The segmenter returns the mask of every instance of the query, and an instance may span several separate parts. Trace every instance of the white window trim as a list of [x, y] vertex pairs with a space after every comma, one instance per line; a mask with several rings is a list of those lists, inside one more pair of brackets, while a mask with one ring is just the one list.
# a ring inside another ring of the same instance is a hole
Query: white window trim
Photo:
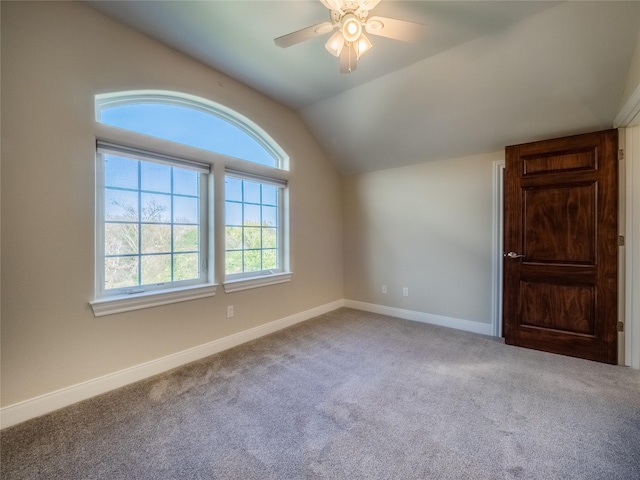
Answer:
[[[224, 215], [220, 218], [220, 212], [224, 212], [224, 193], [214, 195], [214, 184], [221, 186], [216, 177], [220, 175], [224, 186], [224, 171], [235, 171], [248, 177], [270, 179], [275, 184], [286, 185], [290, 177], [288, 156], [265, 131], [248, 119], [228, 108], [202, 98], [181, 93], [166, 91], [131, 91], [96, 96], [96, 120], [94, 127], [96, 140], [129, 148], [161, 153], [190, 161], [201, 162], [211, 165], [211, 174], [207, 193], [210, 206], [208, 215], [207, 268], [207, 282], [163, 290], [154, 290], [137, 293], [99, 297], [89, 302], [96, 317], [136, 310], [185, 301], [215, 296], [219, 284], [215, 282], [216, 278], [224, 279], [224, 252], [225, 228], [214, 228], [214, 224], [224, 226]], [[215, 115], [244, 130], [278, 160], [278, 168], [270, 167], [245, 160], [185, 145], [100, 123], [98, 119], [98, 110], [107, 105], [131, 103], [140, 101], [143, 97], [150, 103], [162, 101], [197, 109]], [[283, 260], [282, 271], [271, 273], [260, 272], [256, 275], [222, 281], [226, 293], [233, 292], [290, 282], [294, 274], [289, 270], [288, 207], [285, 200], [283, 206], [281, 255]], [[219, 247], [213, 245], [222, 245], [222, 257]]]
[[[104, 273], [103, 261], [104, 257], [102, 242], [104, 238], [104, 216], [96, 210], [96, 250], [96, 272], [95, 299], [90, 303], [96, 317], [106, 315], [216, 295], [217, 285], [213, 283], [212, 267], [209, 251], [211, 229], [209, 217], [203, 213], [201, 217], [201, 240], [205, 246], [202, 250], [206, 265], [200, 278], [181, 282], [174, 282], [166, 288], [159, 288], [155, 285], [148, 285], [132, 286], [129, 293], [117, 293], [118, 290], [103, 290], [102, 281]], [[154, 153], [144, 150], [133, 151], [113, 143], [97, 141], [97, 155], [103, 155], [109, 153], [121, 154], [138, 160], [149, 161], [156, 161], [165, 159], [167, 164], [179, 166], [182, 159]], [[104, 166], [101, 165], [97, 173], [97, 184], [100, 188], [96, 196], [96, 204], [97, 210], [104, 210]], [[201, 194], [201, 205], [209, 201], [211, 181], [203, 183]], [[193, 167], [200, 167], [202, 171], [209, 171], [209, 164], [197, 164]]]
[[280, 272], [282, 273], [262, 274], [259, 276], [225, 281], [223, 285], [224, 287], [225, 293], [229, 293], [266, 286], [290, 282], [292, 278], [292, 272]]
[[163, 291], [158, 290], [129, 295], [114, 296], [101, 298], [90, 302], [90, 304], [96, 317], [136, 310], [174, 303], [215, 296], [218, 285], [214, 284], [202, 284], [179, 288], [172, 288], [171, 290]]
[[289, 171], [263, 165], [238, 158], [232, 157], [191, 146], [177, 143], [104, 124], [96, 122], [94, 126], [95, 137], [98, 142], [115, 144], [130, 149], [137, 149], [154, 152], [162, 152], [163, 155], [181, 158], [188, 161], [206, 163], [210, 165], [212, 173], [216, 164], [223, 166], [222, 171], [231, 170], [252, 174], [258, 177], [271, 178], [286, 183], [291, 175]]

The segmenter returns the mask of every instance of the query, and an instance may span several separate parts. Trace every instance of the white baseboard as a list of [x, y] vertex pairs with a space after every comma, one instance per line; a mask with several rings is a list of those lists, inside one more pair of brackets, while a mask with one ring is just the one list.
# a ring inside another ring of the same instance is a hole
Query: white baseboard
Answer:
[[296, 314], [186, 350], [90, 380], [5, 407], [0, 409], [0, 428], [6, 428], [98, 395], [223, 351], [334, 310], [345, 307], [387, 315], [409, 320], [432, 324], [492, 336], [492, 326], [488, 324], [384, 306], [351, 300], [339, 300]]
[[408, 320], [431, 324], [491, 336], [494, 334], [492, 324], [489, 324], [466, 320], [436, 315], [374, 304], [350, 300], [344, 300], [344, 306], [350, 308], [391, 316]]
[[90, 380], [27, 400], [0, 409], [0, 428], [6, 428], [36, 417], [43, 415], [106, 392], [172, 369], [228, 349], [337, 309], [344, 306], [344, 300], [339, 300], [271, 322], [266, 324], [170, 355]]

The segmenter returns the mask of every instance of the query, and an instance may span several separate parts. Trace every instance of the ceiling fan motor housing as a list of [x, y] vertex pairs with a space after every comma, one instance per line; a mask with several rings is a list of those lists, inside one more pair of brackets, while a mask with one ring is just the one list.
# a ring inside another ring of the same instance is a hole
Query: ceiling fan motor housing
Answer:
[[336, 24], [342, 24], [343, 18], [349, 14], [355, 15], [362, 24], [366, 22], [369, 15], [369, 11], [363, 8], [359, 8], [358, 2], [346, 2], [344, 6], [341, 10], [333, 10], [333, 8], [330, 12], [331, 19], [331, 23]]

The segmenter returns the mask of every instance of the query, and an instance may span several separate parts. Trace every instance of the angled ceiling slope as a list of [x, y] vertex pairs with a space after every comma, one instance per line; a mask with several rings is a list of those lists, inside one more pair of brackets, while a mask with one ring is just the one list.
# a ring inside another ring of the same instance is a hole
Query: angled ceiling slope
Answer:
[[272, 39], [290, 32], [328, 19], [328, 10], [318, 1], [150, 1], [89, 1], [92, 6], [254, 88], [297, 111], [342, 173], [350, 174], [498, 150], [510, 144], [611, 127], [619, 108], [632, 56], [639, 37], [640, 1], [623, 2], [433, 1], [382, 1], [372, 12], [378, 15], [424, 23], [428, 33], [415, 45], [379, 37], [372, 38], [373, 49], [362, 58], [355, 73], [340, 75], [336, 58], [326, 52], [324, 36], [286, 49], [277, 48]]

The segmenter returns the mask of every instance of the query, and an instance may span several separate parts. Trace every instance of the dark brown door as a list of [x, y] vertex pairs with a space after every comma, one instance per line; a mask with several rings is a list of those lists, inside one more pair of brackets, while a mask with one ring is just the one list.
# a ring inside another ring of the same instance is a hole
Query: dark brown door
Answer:
[[618, 250], [617, 241], [618, 191], [617, 130], [596, 133], [507, 147], [505, 177], [505, 239], [503, 317], [505, 341], [509, 344], [614, 364], [617, 360], [617, 280]]

